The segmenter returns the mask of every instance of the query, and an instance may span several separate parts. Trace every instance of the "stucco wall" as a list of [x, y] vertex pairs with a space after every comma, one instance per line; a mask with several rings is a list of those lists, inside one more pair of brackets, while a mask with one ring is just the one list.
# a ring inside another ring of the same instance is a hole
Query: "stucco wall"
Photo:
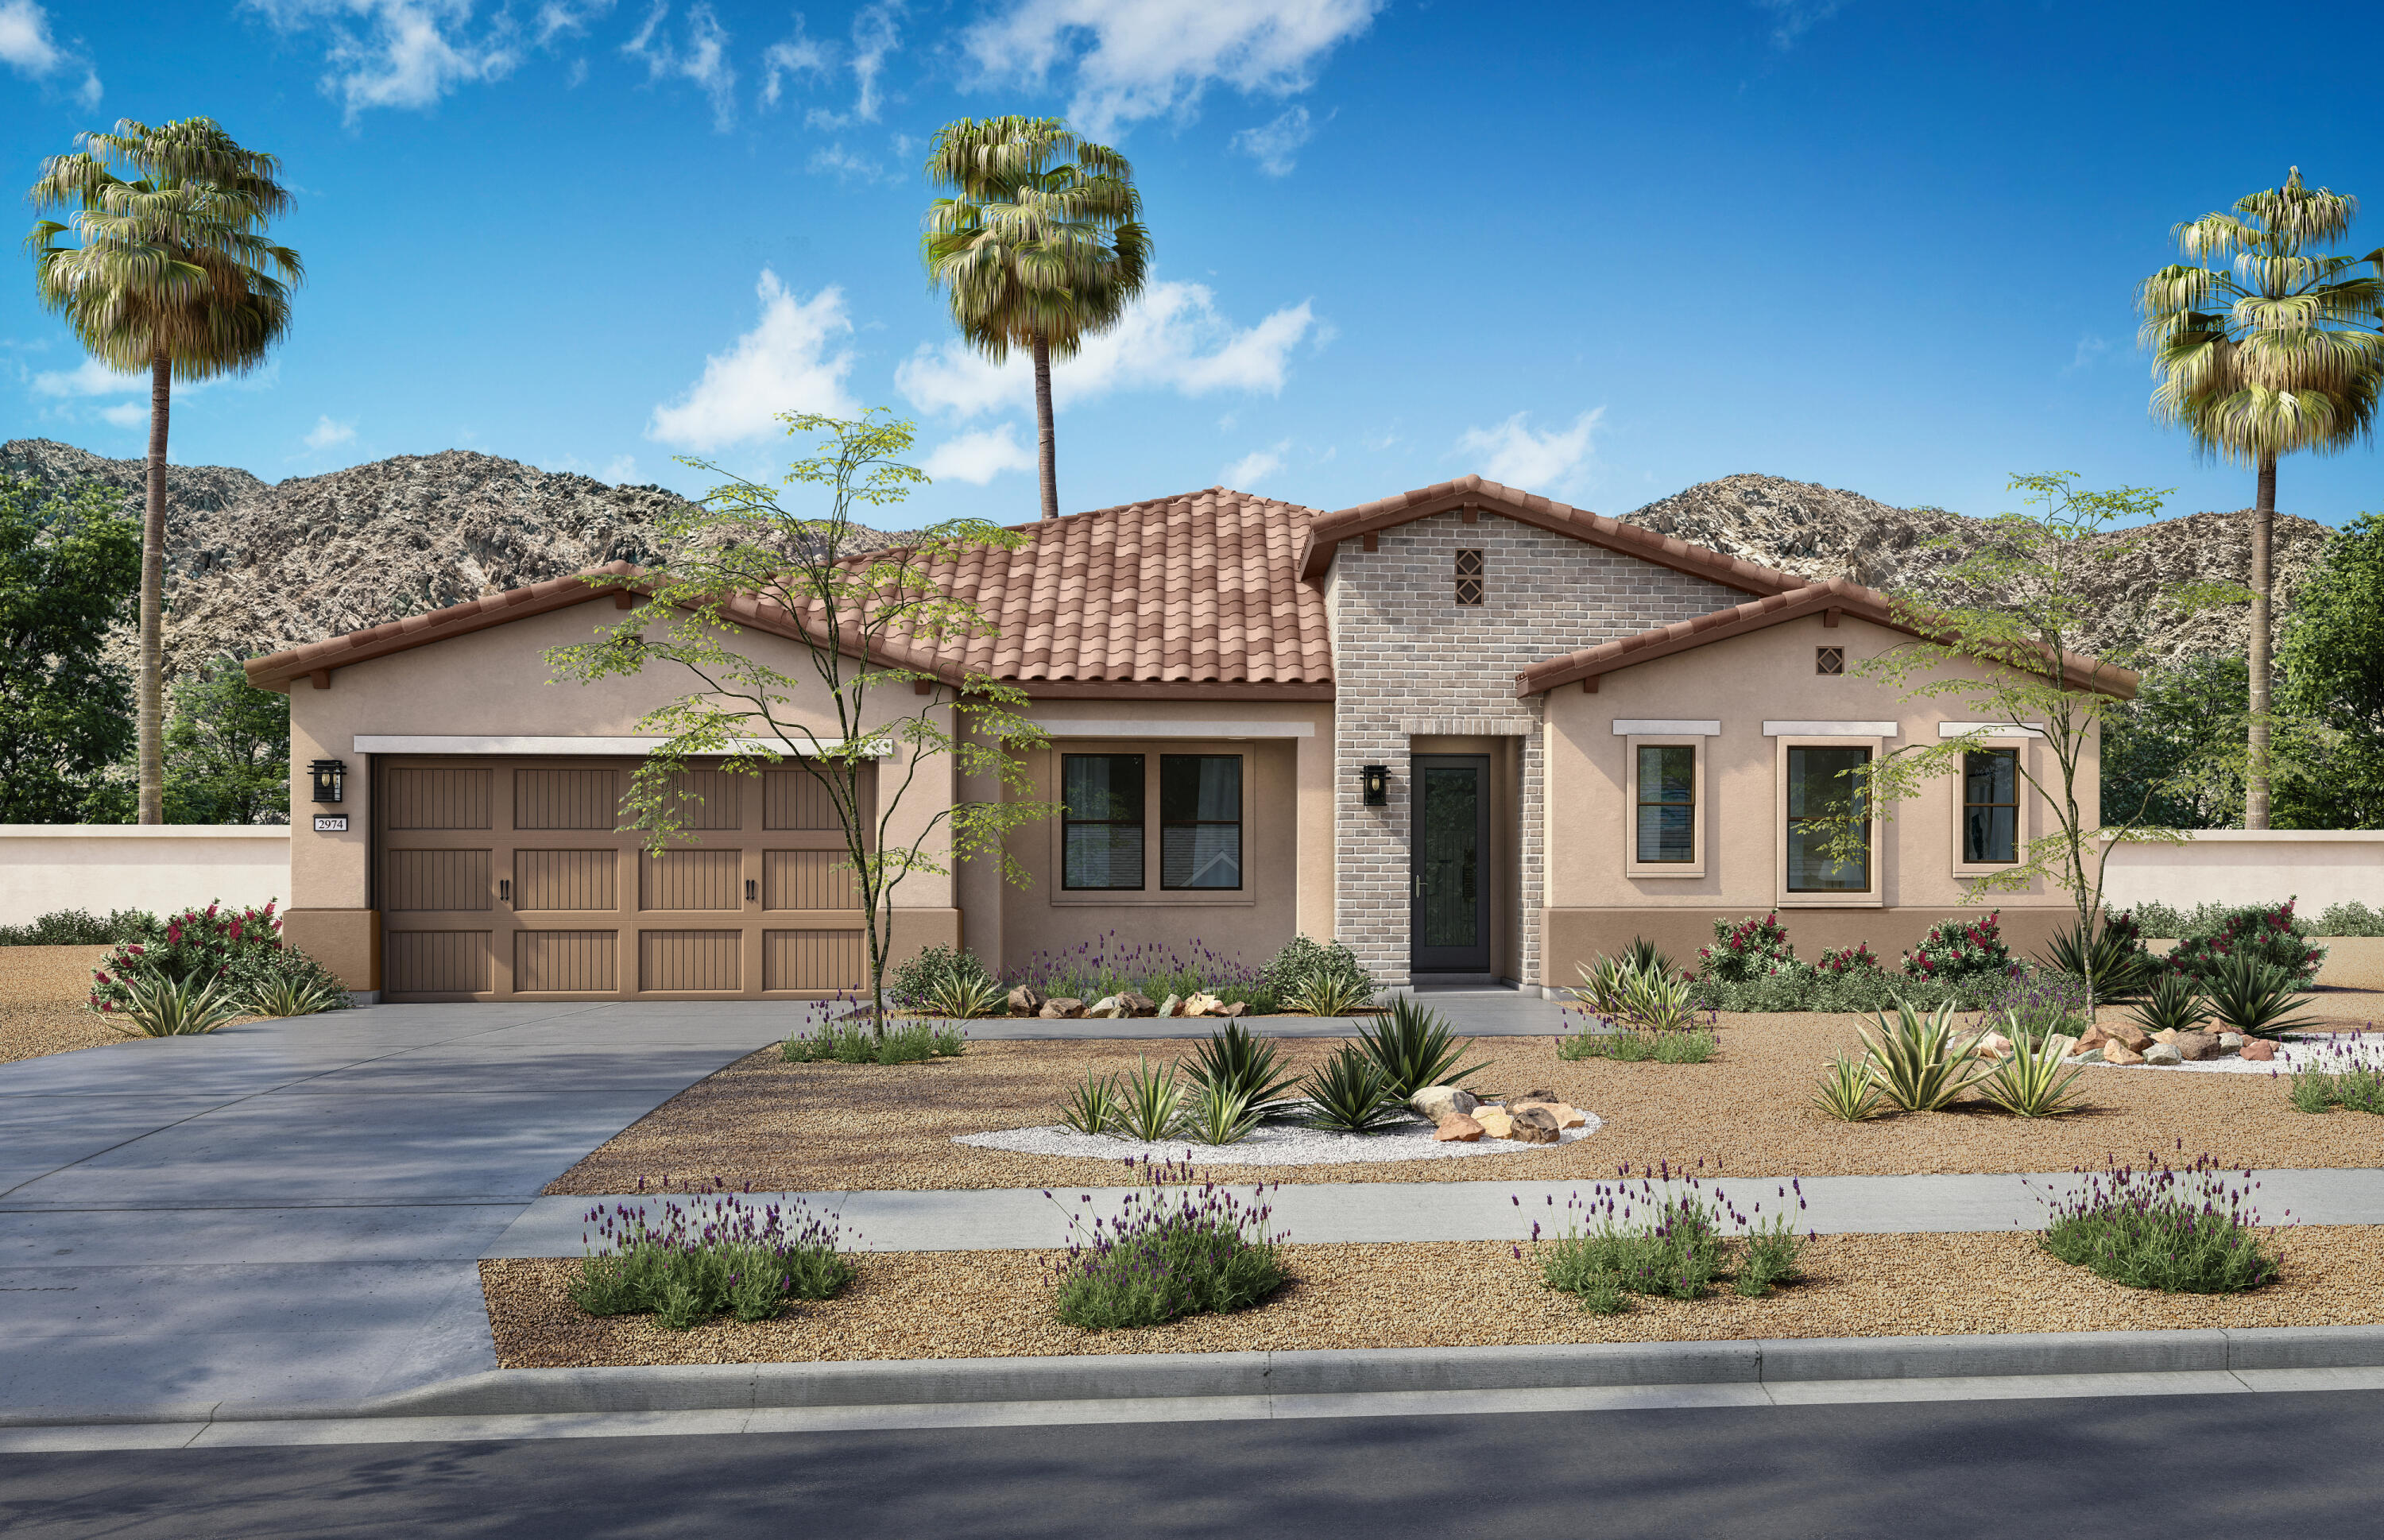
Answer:
[[2105, 875], [2105, 903], [2114, 910], [2154, 900], [2182, 910], [2207, 902], [2234, 905], [2298, 899], [2297, 913], [2315, 921], [2327, 906], [2355, 901], [2384, 910], [2384, 831], [2196, 831], [2181, 845], [2122, 845], [2112, 851]]
[[0, 925], [25, 925], [51, 912], [80, 909], [103, 917], [118, 909], [164, 913], [218, 900], [239, 907], [291, 899], [291, 829], [285, 826], [0, 826]]

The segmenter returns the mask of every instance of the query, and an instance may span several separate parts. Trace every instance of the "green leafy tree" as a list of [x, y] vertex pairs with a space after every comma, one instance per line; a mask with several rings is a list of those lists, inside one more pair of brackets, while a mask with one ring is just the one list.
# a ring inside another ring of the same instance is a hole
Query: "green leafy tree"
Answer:
[[[863, 913], [874, 1030], [883, 1037], [891, 895], [912, 873], [946, 874], [959, 859], [998, 859], [1007, 881], [1026, 881], [1005, 846], [1010, 830], [1048, 816], [1017, 754], [1049, 741], [1020, 712], [1026, 695], [998, 678], [937, 665], [943, 644], [996, 634], [990, 616], [954, 591], [950, 578], [968, 557], [1019, 549], [1029, 538], [976, 519], [950, 520], [907, 536], [900, 547], [848, 554], [856, 508], [892, 505], [927, 478], [900, 459], [913, 442], [913, 426], [875, 409], [857, 419], [783, 413], [789, 433], [821, 434], [817, 447], [776, 485], [744, 479], [700, 459], [682, 463], [726, 478], [702, 500], [664, 515], [657, 533], [664, 557], [638, 577], [608, 578], [642, 600], [592, 641], [545, 653], [561, 676], [587, 684], [666, 664], [691, 678], [691, 689], [642, 718], [642, 728], [664, 738], [636, 770], [625, 806], [656, 854], [686, 831], [679, 777], [690, 759], [718, 757], [723, 769], [748, 775], [787, 763], [815, 777], [836, 809]], [[746, 627], [793, 638], [803, 662], [791, 673], [763, 661], [769, 650], [734, 644]], [[825, 515], [798, 514], [779, 500], [787, 488], [808, 489], [826, 501]], [[898, 812], [915, 793], [933, 807], [898, 841]], [[799, 699], [822, 689], [835, 725], [816, 727]], [[957, 795], [961, 783], [992, 784], [997, 794], [980, 801]]]
[[1080, 141], [1059, 118], [1004, 116], [951, 122], [937, 133], [925, 168], [932, 184], [954, 190], [930, 205], [921, 248], [932, 281], [945, 292], [962, 337], [998, 365], [1014, 345], [1031, 352], [1037, 422], [1042, 518], [1059, 516], [1050, 365], [1076, 354], [1085, 338], [1113, 327], [1145, 285], [1151, 246], [1128, 161], [1110, 147]]
[[[1946, 546], [1957, 553], [1931, 594], [1891, 594], [1894, 616], [1918, 635], [1858, 664], [1856, 673], [1897, 687], [1906, 700], [1957, 701], [1966, 718], [1995, 725], [1952, 738], [1902, 745], [1848, 774], [1857, 789], [1845, 812], [1827, 821], [1830, 852], [1842, 862], [1865, 860], [1871, 807], [1887, 812], [1936, 778], [1962, 774], [1967, 755], [1987, 746], [1996, 729], [2043, 739], [2053, 764], [2051, 776], [2037, 774], [2023, 754], [2016, 764], [2022, 782], [2050, 811], [2053, 828], [2019, 846], [2016, 863], [1972, 882], [1966, 903], [2045, 881], [2071, 894], [2080, 938], [2091, 941], [2099, 924], [2106, 856], [2119, 843], [2180, 841], [2184, 836], [2149, 824], [2143, 808], [2088, 810], [2080, 780], [2105, 723], [2121, 709], [2134, 677], [2114, 659], [2081, 655], [2071, 647], [2096, 609], [2096, 570], [2127, 555], [2143, 531], [2115, 528], [2155, 516], [2164, 494], [2145, 487], [2085, 491], [2066, 473], [2013, 476], [2010, 484], [2035, 511], [2001, 515]], [[2191, 604], [2206, 602], [2199, 590], [2180, 590], [2172, 601]]]
[[[2105, 723], [2101, 756], [2104, 805], [2142, 811], [2147, 825], [2185, 830], [2240, 827], [2243, 814], [2250, 754], [2245, 729], [2249, 715], [2248, 661], [2241, 653], [2199, 653], [2146, 668], [2133, 701], [2114, 711]], [[2333, 827], [2342, 807], [2361, 794], [2351, 781], [2345, 738], [2318, 714], [2298, 709], [2289, 665], [2277, 669], [2279, 707], [2274, 714], [2268, 756], [2274, 826], [2288, 828]]]
[[124, 617], [141, 565], [139, 526], [122, 515], [118, 492], [93, 485], [49, 494], [34, 481], [0, 475], [0, 823], [118, 822], [129, 809], [106, 774], [131, 744], [129, 683], [123, 669], [103, 655], [107, 635]]
[[126, 118], [110, 132], [81, 133], [77, 151], [47, 159], [29, 196], [42, 211], [71, 209], [68, 220], [40, 219], [28, 237], [41, 301], [62, 317], [92, 356], [116, 371], [150, 374], [151, 415], [141, 564], [137, 693], [140, 822], [151, 825], [164, 820], [163, 659], [167, 459], [172, 379], [201, 380], [255, 368], [289, 327], [288, 283], [304, 278], [299, 255], [265, 238], [266, 224], [289, 207], [275, 157], [242, 147], [210, 118], [195, 118], [153, 127]]
[[2244, 827], [2270, 826], [2272, 546], [2278, 459], [2294, 451], [2332, 452], [2370, 436], [2384, 372], [2384, 248], [2363, 255], [2322, 255], [2318, 250], [2345, 237], [2358, 208], [2355, 197], [2304, 186], [2295, 167], [2284, 185], [2238, 199], [2232, 214], [2213, 212], [2172, 230], [2185, 261], [2165, 267], [2143, 281], [2138, 292], [2142, 341], [2157, 351], [2154, 414], [2188, 428], [2201, 451], [2256, 467], [2249, 582], [2252, 593]]
[[168, 824], [281, 825], [289, 820], [290, 697], [250, 686], [239, 659], [227, 657], [212, 661], [177, 684], [166, 741], [165, 809]]
[[2316, 719], [2341, 736], [2340, 760], [2328, 780], [2328, 821], [2302, 826], [2384, 828], [2384, 517], [2363, 513], [2330, 537], [2318, 567], [2298, 593], [2279, 656], [2285, 682], [2280, 695], [2286, 708]]

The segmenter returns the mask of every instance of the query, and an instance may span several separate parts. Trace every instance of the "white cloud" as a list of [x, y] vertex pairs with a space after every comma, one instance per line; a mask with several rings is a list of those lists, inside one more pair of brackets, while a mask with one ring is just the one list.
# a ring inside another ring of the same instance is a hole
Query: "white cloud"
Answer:
[[634, 456], [625, 453], [615, 457], [607, 464], [599, 478], [615, 485], [627, 484], [633, 481], [637, 474], [637, 462]]
[[1304, 106], [1295, 106], [1263, 126], [1245, 130], [1235, 135], [1232, 146], [1252, 156], [1265, 174], [1279, 178], [1288, 175], [1296, 167], [1295, 154], [1314, 136], [1310, 113]]
[[1834, 15], [1840, 6], [1840, 0], [1753, 0], [1758, 8], [1769, 12], [1775, 19], [1772, 35], [1774, 44], [1782, 49], [1791, 48], [1803, 33]]
[[354, 422], [337, 422], [324, 415], [319, 416], [317, 424], [304, 437], [304, 441], [308, 449], [318, 452], [353, 441], [356, 435]]
[[671, 10], [667, 0], [656, 0], [636, 35], [621, 48], [623, 53], [646, 63], [651, 81], [681, 77], [702, 88], [712, 100], [715, 127], [725, 132], [734, 122], [736, 72], [727, 60], [728, 33], [722, 28], [711, 6], [700, 0], [687, 10], [683, 46], [674, 44], [663, 29]]
[[970, 27], [962, 38], [965, 52], [989, 81], [1041, 84], [1056, 68], [1073, 67], [1075, 85], [1070, 115], [1086, 132], [1103, 138], [1120, 124], [1193, 109], [1209, 84], [1221, 81], [1245, 93], [1285, 96], [1308, 88], [1316, 67], [1335, 46], [1365, 31], [1384, 0], [1009, 0], [1001, 11]]
[[510, 74], [518, 62], [515, 24], [503, 7], [474, 32], [473, 0], [245, 0], [279, 27], [290, 30], [313, 25], [324, 27], [331, 37], [326, 58], [331, 68], [320, 83], [327, 93], [342, 102], [351, 123], [366, 109], [377, 107], [427, 108], [465, 83], [495, 81]]
[[32, 388], [39, 394], [61, 397], [93, 397], [148, 390], [152, 380], [146, 372], [118, 373], [96, 360], [87, 358], [72, 371], [45, 371], [33, 376]]
[[2066, 375], [2089, 367], [2109, 352], [2110, 343], [2098, 335], [2089, 333], [2080, 337], [2076, 345], [2072, 361], [2061, 372]]
[[777, 432], [776, 413], [806, 411], [850, 417], [860, 411], [843, 385], [855, 355], [838, 342], [852, 330], [839, 289], [831, 285], [804, 302], [787, 290], [774, 271], [764, 267], [756, 289], [763, 308], [760, 323], [725, 352], [708, 356], [702, 379], [676, 402], [656, 406], [647, 429], [649, 438], [703, 452]]
[[[1277, 310], [1249, 329], [1237, 328], [1217, 313], [1211, 290], [1200, 284], [1163, 281], [1152, 283], [1114, 329], [1086, 340], [1077, 356], [1053, 366], [1054, 402], [1062, 406], [1124, 390], [1171, 390], [1189, 397], [1227, 390], [1279, 394], [1285, 382], [1289, 354], [1315, 325], [1309, 302]], [[1012, 349], [1009, 362], [998, 366], [956, 338], [934, 348], [924, 344], [896, 370], [896, 386], [918, 409], [966, 416], [1019, 407], [1032, 399], [1031, 364], [1024, 350]]]
[[850, 114], [814, 108], [807, 116], [807, 123], [813, 128], [838, 129], [858, 122], [875, 122], [883, 102], [880, 86], [885, 59], [900, 45], [898, 23], [905, 9], [904, 0], [877, 0], [857, 11], [851, 26], [852, 56], [851, 67], [856, 81], [856, 101]]
[[802, 17], [798, 13], [795, 18], [795, 30], [789, 37], [773, 44], [764, 53], [764, 82], [759, 98], [763, 108], [775, 107], [781, 98], [784, 78], [799, 72], [824, 77], [831, 65], [826, 48], [806, 37]]
[[871, 157], [847, 150], [841, 140], [814, 150], [808, 159], [807, 168], [810, 172], [834, 174], [840, 182], [853, 180], [899, 181], [900, 178], [889, 175], [882, 163]]
[[1593, 440], [1605, 408], [1600, 407], [1582, 413], [1568, 428], [1540, 433], [1528, 428], [1528, 413], [1519, 412], [1493, 428], [1470, 428], [1459, 438], [1457, 449], [1479, 461], [1474, 467], [1484, 478], [1526, 491], [1545, 492], [1578, 482], [1593, 458]]
[[1002, 472], [1031, 470], [1037, 465], [1035, 450], [1016, 441], [1014, 424], [1005, 422], [995, 428], [971, 431], [937, 446], [921, 466], [933, 480], [953, 479], [982, 486]]
[[615, 0], [549, 0], [539, 7], [537, 21], [538, 41], [540, 45], [548, 44], [561, 33], [584, 34], [590, 21], [613, 11]]
[[0, 0], [0, 60], [29, 79], [41, 80], [62, 71], [81, 70], [85, 78], [74, 93], [81, 105], [94, 107], [101, 97], [101, 84], [94, 71], [73, 50], [60, 45], [51, 34], [49, 19], [44, 7], [34, 0]]
[[102, 420], [118, 428], [130, 428], [142, 425], [149, 420], [151, 410], [148, 404], [140, 403], [126, 403], [101, 408], [97, 414]]
[[1222, 484], [1236, 490], [1249, 491], [1283, 468], [1291, 446], [1290, 440], [1283, 440], [1269, 448], [1251, 453], [1226, 468], [1221, 476]]

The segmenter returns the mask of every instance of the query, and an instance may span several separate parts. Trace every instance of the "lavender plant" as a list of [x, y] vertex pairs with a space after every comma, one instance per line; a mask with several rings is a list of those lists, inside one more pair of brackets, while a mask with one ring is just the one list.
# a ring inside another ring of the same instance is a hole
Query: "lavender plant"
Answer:
[[873, 1033], [865, 1022], [851, 1021], [841, 1024], [826, 1024], [811, 1034], [794, 1033], [781, 1044], [782, 1058], [788, 1062], [835, 1062], [843, 1063], [891, 1065], [925, 1062], [932, 1058], [959, 1056], [965, 1049], [965, 1030], [922, 1022], [888, 1027], [882, 1036]]
[[2059, 972], [2023, 972], [2004, 977], [1967, 1028], [1971, 1036], [1989, 1030], [2004, 1033], [2017, 1041], [2035, 1042], [2055, 1034], [2080, 1036], [2092, 1021], [2092, 1011], [2083, 976]]
[[592, 1316], [652, 1312], [664, 1327], [685, 1331], [726, 1312], [745, 1323], [774, 1318], [796, 1298], [826, 1299], [852, 1277], [852, 1263], [839, 1252], [839, 1229], [836, 1220], [814, 1215], [801, 1202], [760, 1205], [715, 1182], [714, 1191], [681, 1201], [665, 1200], [658, 1215], [637, 1204], [593, 1208], [586, 1214], [580, 1273], [568, 1288], [572, 1303]]
[[2250, 1198], [2257, 1185], [2247, 1169], [2236, 1179], [2205, 1153], [2179, 1167], [2153, 1152], [2142, 1167], [2112, 1163], [2068, 1194], [2041, 1193], [2050, 1215], [2040, 1243], [2047, 1253], [2126, 1286], [2167, 1292], [2229, 1293], [2257, 1288], [2276, 1279], [2278, 1266], [2254, 1233], [2262, 1222]]
[[1804, 1210], [1800, 1181], [1778, 1186], [1773, 1214], [1765, 1217], [1761, 1201], [1743, 1213], [1719, 1186], [1707, 1196], [1702, 1177], [1661, 1167], [1649, 1169], [1635, 1182], [1625, 1166], [1615, 1183], [1596, 1185], [1585, 1199], [1578, 1192], [1567, 1198], [1561, 1229], [1551, 1238], [1535, 1221], [1530, 1239], [1546, 1287], [1578, 1296], [1593, 1313], [1620, 1313], [1632, 1293], [1695, 1300], [1723, 1278], [1743, 1297], [1758, 1298], [1799, 1278], [1802, 1239], [1794, 1233], [1790, 1205]]
[[[1225, 1313], [1252, 1308], [1273, 1296], [1288, 1277], [1279, 1248], [1285, 1237], [1266, 1229], [1273, 1211], [1264, 1200], [1271, 1186], [1260, 1184], [1246, 1203], [1211, 1180], [1195, 1183], [1189, 1161], [1139, 1162], [1143, 1186], [1126, 1196], [1113, 1218], [1060, 1205], [1069, 1215], [1069, 1242], [1064, 1256], [1055, 1263], [1055, 1314], [1061, 1322], [1093, 1331], [1156, 1326], [1198, 1312]], [[1130, 1174], [1139, 1163], [1127, 1160]]]
[[2289, 1090], [2292, 1105], [2305, 1113], [2323, 1113], [2336, 1108], [2384, 1115], [2384, 1063], [2378, 1062], [2364, 1033], [2354, 1032], [2348, 1038], [2297, 1045]]
[[1123, 940], [1113, 929], [1072, 948], [1036, 951], [1023, 967], [1004, 976], [1007, 983], [1027, 985], [1051, 998], [1068, 997], [1089, 1000], [1133, 991], [1156, 1000], [1206, 991], [1227, 1002], [1247, 1002], [1254, 1014], [1273, 1014], [1279, 1009], [1279, 992], [1261, 972], [1194, 938], [1182, 949]]

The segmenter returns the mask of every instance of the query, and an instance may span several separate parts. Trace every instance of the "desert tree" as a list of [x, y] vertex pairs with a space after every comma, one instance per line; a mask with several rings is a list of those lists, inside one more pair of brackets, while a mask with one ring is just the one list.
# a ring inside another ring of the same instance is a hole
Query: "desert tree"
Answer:
[[[893, 892], [912, 874], [946, 874], [962, 859], [996, 859], [1007, 881], [1026, 880], [1005, 844], [1011, 830], [1048, 816], [1019, 756], [1049, 740], [1022, 713], [1028, 700], [1016, 686], [958, 666], [967, 640], [995, 634], [993, 618], [957, 590], [952, 578], [972, 555], [1017, 550], [1029, 537], [975, 519], [946, 520], [875, 550], [856, 530], [856, 511], [896, 503], [927, 478], [900, 460], [913, 441], [913, 425], [875, 408], [856, 419], [782, 413], [789, 434], [818, 435], [816, 446], [776, 483], [752, 481], [695, 458], [682, 463], [724, 478], [702, 499], [666, 515], [657, 531], [662, 559], [638, 574], [590, 574], [589, 581], [616, 586], [629, 609], [589, 641], [545, 653], [561, 677], [587, 684], [665, 665], [688, 679], [689, 689], [642, 717], [641, 729], [663, 738], [633, 773], [623, 813], [656, 856], [687, 832], [688, 762], [716, 759], [722, 770], [752, 776], [782, 764], [812, 778], [835, 809], [863, 923], [874, 1030], [883, 1034]], [[746, 632], [792, 641], [798, 656], [783, 668], [771, 662], [775, 643], [743, 644]], [[929, 799], [930, 809], [906, 824], [897, 815], [913, 796]], [[990, 784], [995, 795], [978, 801], [957, 795], [962, 783]], [[788, 506], [799, 491], [812, 512]]]

